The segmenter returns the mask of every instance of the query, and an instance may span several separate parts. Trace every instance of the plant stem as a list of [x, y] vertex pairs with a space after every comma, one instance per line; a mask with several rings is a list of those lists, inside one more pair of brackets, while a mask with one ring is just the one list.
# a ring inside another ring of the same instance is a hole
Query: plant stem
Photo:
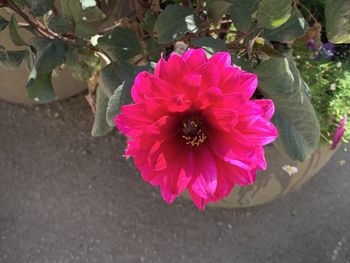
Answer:
[[[228, 33], [229, 31], [229, 29], [231, 25], [231, 23], [220, 23], [220, 30], [223, 30], [219, 32], [218, 37], [220, 39], [224, 39]], [[227, 20], [228, 17], [224, 16], [226, 17], [223, 18]]]
[[231, 33], [237, 33], [237, 31], [235, 31], [227, 29], [223, 29], [219, 28], [220, 29], [212, 29], [208, 30], [208, 33], [226, 33], [224, 34]]
[[317, 19], [316, 18], [308, 8], [302, 4], [301, 4], [299, 0], [293, 0], [295, 1], [295, 5], [298, 5], [306, 11], [314, 22], [315, 23], [319, 23]]
[[13, 11], [19, 15], [30, 25], [39, 33], [47, 37], [52, 39], [53, 37], [51, 33], [44, 27], [40, 24], [31, 20], [30, 17], [17, 7], [16, 4], [9, 0], [8, 3], [8, 7], [12, 9]]
[[192, 1], [190, 0], [182, 0], [182, 2], [183, 6], [188, 7], [192, 7]]
[[201, 0], [197, 0], [196, 7], [197, 11], [200, 12], [202, 11], [203, 6], [202, 5], [202, 1]]
[[33, 27], [35, 31], [44, 36], [51, 39], [58, 38], [68, 41], [72, 41], [75, 40], [75, 36], [67, 37], [63, 37], [45, 27], [38, 19], [33, 20], [25, 13], [20, 9], [19, 9], [15, 3], [10, 0], [8, 0], [7, 5], [7, 6], [24, 19], [29, 25]]

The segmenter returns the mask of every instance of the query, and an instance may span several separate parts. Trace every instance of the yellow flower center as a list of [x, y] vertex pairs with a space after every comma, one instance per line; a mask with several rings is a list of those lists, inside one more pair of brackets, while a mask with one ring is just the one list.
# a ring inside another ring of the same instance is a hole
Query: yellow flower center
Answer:
[[203, 130], [202, 121], [200, 117], [198, 116], [189, 116], [191, 117], [184, 118], [182, 121], [182, 137], [185, 141], [186, 144], [192, 146], [190, 147], [197, 146], [198, 146], [206, 141], [207, 138]]

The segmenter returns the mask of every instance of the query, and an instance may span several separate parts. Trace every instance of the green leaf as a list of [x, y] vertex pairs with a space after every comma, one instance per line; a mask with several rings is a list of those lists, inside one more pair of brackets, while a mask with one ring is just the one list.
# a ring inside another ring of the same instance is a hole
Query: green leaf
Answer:
[[248, 58], [240, 56], [239, 56], [237, 51], [231, 54], [231, 60], [233, 64], [241, 68], [245, 71], [250, 72], [254, 72], [252, 63]]
[[271, 41], [276, 41], [286, 43], [284, 42], [292, 41], [304, 35], [307, 31], [309, 27], [307, 22], [302, 15], [299, 10], [295, 9], [293, 9], [292, 14], [289, 20], [281, 26], [275, 29], [271, 30], [265, 30], [263, 36], [267, 39]]
[[105, 18], [105, 14], [96, 6], [96, 2], [94, 1], [76, 0], [61, 0], [62, 15], [68, 19], [74, 21], [75, 23], [86, 22], [92, 22]]
[[108, 97], [112, 96], [116, 88], [125, 80], [133, 77], [135, 72], [135, 68], [132, 66], [128, 64], [116, 63], [111, 63], [101, 70], [101, 75], [100, 82], [100, 86], [104, 92]]
[[64, 63], [65, 53], [66, 47], [64, 41], [57, 38], [53, 39], [49, 39], [44, 37], [40, 37], [33, 40], [32, 45], [36, 51], [35, 64], [35, 68], [37, 68], [38, 72], [47, 72], [47, 73], [51, 72], [59, 66]]
[[71, 20], [75, 22], [75, 23], [78, 22], [82, 21], [82, 8], [81, 4], [79, 0], [61, 0], [61, 12], [64, 17], [68, 20]]
[[105, 18], [106, 17], [105, 15], [98, 7], [94, 6], [95, 7], [88, 7], [85, 9], [83, 9], [82, 16], [82, 20], [86, 21], [87, 22], [94, 22]]
[[202, 47], [208, 54], [212, 55], [217, 52], [222, 51], [226, 51], [228, 50], [224, 41], [218, 38], [217, 39], [210, 37], [200, 37], [195, 39], [194, 39], [190, 42], [196, 47]]
[[26, 85], [26, 89], [28, 96], [36, 102], [39, 103], [44, 103], [52, 101], [56, 98], [52, 85], [51, 76], [51, 74], [45, 74], [37, 75], [37, 72], [33, 69], [29, 77], [29, 79]]
[[269, 29], [274, 29], [279, 27], [289, 20], [288, 19], [291, 17], [292, 4], [292, 0], [261, 0], [258, 5], [257, 15], [256, 16], [259, 26]]
[[122, 105], [130, 103], [132, 100], [130, 95], [131, 93], [131, 88], [133, 84], [134, 81], [131, 79], [126, 79], [123, 83], [116, 88], [113, 94], [109, 99], [109, 100], [106, 113], [106, 119], [109, 126], [114, 127], [114, 119], [116, 115], [120, 113], [120, 109]]
[[75, 26], [75, 33], [78, 38], [85, 39], [95, 35], [96, 33], [92, 26], [87, 22], [93, 22], [105, 18], [105, 16], [101, 10], [96, 6], [93, 5], [95, 1], [71, 0], [61, 0], [62, 16], [66, 18], [67, 21], [72, 22]]
[[282, 58], [286, 57], [273, 48], [268, 46], [262, 46], [258, 48], [259, 51], [269, 56], [270, 57]]
[[81, 61], [81, 57], [78, 51], [78, 47], [77, 49], [76, 46], [70, 43], [68, 43], [65, 55], [65, 65], [71, 68], [76, 68], [77, 66]]
[[145, 41], [146, 43], [146, 52], [147, 54], [151, 54], [150, 57], [151, 60], [154, 61], [158, 61], [160, 58], [161, 53], [164, 49], [154, 38], [150, 38]]
[[27, 54], [27, 51], [25, 50], [23, 51], [8, 51], [8, 60], [6, 66], [10, 68], [16, 68], [20, 66], [23, 60]]
[[44, 15], [53, 8], [54, 0], [30, 0], [31, 4], [30, 10], [31, 14], [37, 17], [43, 16]]
[[142, 52], [142, 48], [140, 43], [134, 32], [127, 28], [117, 27], [111, 33], [107, 34], [102, 37], [98, 39], [98, 47], [102, 49], [110, 55], [114, 60], [121, 61], [126, 61], [134, 57]]
[[2, 46], [0, 44], [0, 61], [6, 61], [7, 59], [7, 53], [6, 49]]
[[257, 9], [258, 0], [243, 0], [245, 1], [238, 0], [234, 0], [233, 3], [232, 7], [230, 9], [230, 16], [232, 20], [235, 27], [239, 30], [244, 32], [248, 32], [252, 22], [252, 16], [253, 14]]
[[50, 19], [48, 26], [51, 30], [57, 33], [65, 33], [69, 32], [70, 28], [70, 24], [68, 20], [65, 17], [61, 16], [55, 16]]
[[328, 40], [333, 43], [339, 44], [344, 43], [350, 43], [350, 0], [325, 0], [325, 5], [326, 28]]
[[106, 113], [109, 100], [109, 98], [108, 97], [100, 87], [98, 87], [96, 93], [96, 113], [94, 122], [91, 133], [93, 137], [99, 137], [103, 136], [113, 129], [113, 127], [109, 126], [106, 120]]
[[136, 75], [141, 72], [144, 71], [146, 71], [152, 74], [154, 73], [154, 70], [156, 66], [156, 63], [154, 62], [147, 62], [147, 63], [141, 66], [137, 66], [135, 70], [135, 74], [133, 75]]
[[78, 48], [74, 45], [68, 43], [65, 59], [65, 66], [67, 66], [73, 75], [76, 79], [85, 81], [91, 78], [95, 72], [100, 70], [102, 65], [101, 58], [95, 55], [95, 52], [87, 48]]
[[[223, 15], [228, 14], [229, 14], [229, 10], [232, 6], [233, 5], [233, 1], [231, 0], [206, 0], [206, 4], [205, 9], [207, 10], [208, 14], [208, 18], [213, 21], [216, 21], [222, 18]], [[243, 0], [246, 1], [248, 0]]]
[[20, 66], [23, 60], [27, 55], [28, 50], [18, 51], [8, 51], [6, 52], [3, 48], [2, 50], [0, 45], [0, 65], [10, 69], [15, 69]]
[[119, 113], [120, 106], [126, 104], [131, 103], [131, 87], [134, 81], [135, 75], [142, 71], [153, 72], [154, 68], [154, 63], [148, 63], [143, 66], [134, 68], [136, 67], [128, 64], [112, 63], [104, 68], [101, 72], [101, 76], [99, 86], [104, 92], [109, 99], [108, 107], [107, 109], [105, 118], [108, 124], [113, 127], [114, 125], [114, 116]]
[[156, 21], [156, 18], [154, 14], [149, 10], [146, 13], [144, 18], [140, 25], [142, 29], [148, 33], [152, 33], [153, 31], [154, 26]]
[[278, 129], [279, 133], [279, 137], [275, 143], [276, 147], [285, 153], [294, 160], [303, 161], [309, 157], [318, 147], [320, 135], [320, 128], [315, 111], [306, 92], [308, 86], [301, 77], [295, 63], [292, 58], [290, 52], [286, 58], [271, 58], [263, 62], [254, 70], [259, 78], [259, 90], [268, 98], [272, 99], [275, 103], [276, 111], [272, 120]]
[[62, 40], [56, 39], [50, 39], [42, 37], [34, 39], [32, 44], [36, 51], [35, 61], [26, 86], [26, 91], [30, 98], [37, 102], [47, 102], [51, 101], [55, 99], [55, 95], [53, 89], [51, 79], [52, 71], [62, 64], [64, 62], [65, 54], [65, 44]]
[[184, 7], [177, 5], [168, 5], [161, 13], [158, 18], [155, 24], [155, 28], [154, 28], [158, 35], [159, 43], [163, 44], [181, 39], [186, 33], [196, 33], [199, 29], [197, 25], [198, 18], [196, 12], [195, 14], [195, 9], [191, 8]]
[[30, 1], [32, 0], [12, 0], [12, 3], [13, 1], [15, 5], [21, 9], [23, 9], [25, 6], [30, 7], [30, 3], [31, 5]]
[[94, 0], [80, 0], [80, 2], [82, 6], [83, 9], [85, 9], [96, 6], [96, 1]]
[[6, 28], [9, 23], [8, 21], [0, 16], [0, 31], [4, 30]]
[[15, 45], [20, 46], [26, 45], [26, 43], [19, 34], [18, 30], [17, 21], [14, 15], [12, 15], [10, 20], [9, 27], [9, 32], [11, 39]]
[[35, 58], [34, 52], [29, 48], [27, 51], [26, 56], [25, 55], [24, 60], [26, 64], [26, 69], [30, 72], [31, 72], [34, 66], [34, 62]]
[[97, 7], [97, 4], [95, 0], [80, 0], [81, 5], [83, 12], [82, 16], [84, 21], [91, 22], [97, 21], [105, 18], [106, 17], [104, 13]]
[[96, 33], [89, 25], [87, 22], [82, 21], [77, 23], [76, 22], [75, 29], [75, 33], [78, 38], [82, 39], [86, 39], [91, 37], [95, 35]]

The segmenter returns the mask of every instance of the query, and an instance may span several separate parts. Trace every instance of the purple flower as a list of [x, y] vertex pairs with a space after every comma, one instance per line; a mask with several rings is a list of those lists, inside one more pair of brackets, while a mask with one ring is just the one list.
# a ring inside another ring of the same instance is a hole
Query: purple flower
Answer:
[[335, 45], [330, 43], [327, 43], [323, 44], [320, 50], [320, 53], [325, 57], [328, 59], [332, 59], [334, 55]]
[[333, 136], [333, 140], [331, 148], [332, 150], [336, 148], [344, 134], [345, 130], [345, 126], [347, 122], [347, 116], [344, 116], [335, 132]]
[[323, 58], [331, 60], [333, 58], [335, 49], [335, 45], [331, 43], [328, 42], [323, 44], [320, 46], [316, 43], [315, 39], [311, 38], [310, 38], [307, 43], [306, 46], [307, 48], [315, 53], [315, 55], [314, 59], [317, 60]]
[[308, 41], [306, 46], [308, 46], [306, 47], [313, 51], [316, 51], [317, 49], [315, 41], [313, 38], [310, 38]]
[[335, 45], [331, 43], [327, 42], [326, 44], [325, 42], [322, 46], [322, 48], [328, 51], [332, 51], [332, 53], [335, 49]]

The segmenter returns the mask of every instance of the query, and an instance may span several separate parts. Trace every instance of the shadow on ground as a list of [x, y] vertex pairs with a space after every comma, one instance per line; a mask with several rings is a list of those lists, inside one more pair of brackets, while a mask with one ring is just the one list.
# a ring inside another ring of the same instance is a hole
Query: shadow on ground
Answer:
[[340, 149], [333, 159], [319, 174], [298, 191], [264, 206], [246, 209], [228, 209], [208, 208], [203, 212], [198, 211], [192, 204], [184, 200], [178, 200], [171, 207], [163, 202], [157, 190], [144, 183], [130, 162], [122, 157], [124, 145], [122, 138], [115, 132], [103, 138], [91, 138], [90, 133], [92, 118], [89, 108], [81, 95], [66, 101], [43, 106], [20, 106], [0, 101], [0, 263], [71, 263], [76, 262], [89, 263], [150, 262], [154, 263], [191, 262], [243, 263], [258, 262], [290, 262], [295, 263], [350, 262], [350, 157], [345, 148]]

